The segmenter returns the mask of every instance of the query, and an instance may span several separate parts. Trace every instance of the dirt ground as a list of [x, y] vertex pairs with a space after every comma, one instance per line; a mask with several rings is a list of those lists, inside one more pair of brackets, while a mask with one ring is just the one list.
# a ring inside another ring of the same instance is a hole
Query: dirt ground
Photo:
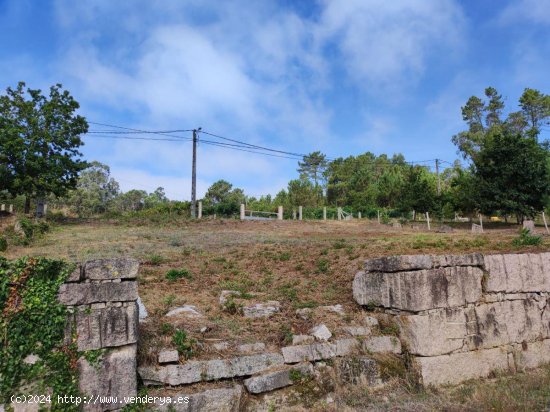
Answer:
[[[433, 222], [431, 232], [422, 223], [396, 228], [366, 220], [340, 221], [242, 221], [217, 219], [197, 221], [180, 220], [158, 223], [146, 222], [92, 221], [54, 224], [51, 231], [28, 246], [10, 246], [4, 254], [9, 259], [27, 255], [40, 255], [80, 262], [90, 259], [128, 256], [139, 259], [142, 263], [138, 280], [140, 296], [149, 314], [148, 320], [141, 325], [140, 363], [154, 363], [159, 349], [170, 346], [174, 329], [184, 329], [194, 341], [193, 357], [198, 359], [220, 356], [212, 347], [213, 343], [224, 341], [240, 343], [265, 342], [268, 348], [288, 344], [294, 334], [306, 333], [314, 325], [323, 322], [336, 331], [336, 324], [354, 324], [364, 311], [354, 303], [352, 296], [352, 281], [356, 272], [361, 269], [365, 259], [389, 255], [412, 254], [437, 254], [483, 252], [521, 252], [550, 250], [550, 237], [545, 236], [540, 246], [514, 247], [511, 241], [518, 236], [518, 226], [498, 223], [485, 223], [485, 234], [470, 233], [468, 223], [452, 224], [452, 233], [438, 233], [439, 224]], [[246, 318], [219, 305], [221, 290], [238, 290], [245, 298], [237, 301], [238, 306], [274, 300], [281, 302], [281, 311], [267, 321]], [[346, 312], [343, 316], [324, 310], [315, 310], [311, 319], [303, 320], [295, 310], [341, 304]], [[202, 317], [179, 316], [168, 318], [164, 315], [171, 309], [184, 305], [194, 305]], [[185, 269], [189, 276], [175, 280], [166, 279], [166, 273], [171, 269]], [[537, 227], [537, 231], [544, 234], [544, 227]]]

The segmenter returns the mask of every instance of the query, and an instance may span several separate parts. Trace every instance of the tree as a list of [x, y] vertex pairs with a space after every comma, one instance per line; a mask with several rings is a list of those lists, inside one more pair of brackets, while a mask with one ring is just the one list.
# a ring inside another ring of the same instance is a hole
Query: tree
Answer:
[[123, 211], [136, 211], [140, 210], [144, 207], [145, 201], [146, 196], [147, 198], [147, 191], [142, 190], [133, 189], [129, 191], [118, 196], [116, 200], [120, 210]]
[[515, 214], [520, 224], [524, 217], [533, 217], [544, 208], [546, 198], [549, 192], [550, 176], [548, 166], [548, 151], [546, 147], [538, 143], [535, 137], [515, 134], [505, 130], [503, 131], [490, 133], [479, 153], [474, 160], [473, 168], [477, 193], [477, 204], [482, 213], [486, 214], [501, 211], [507, 214]]
[[495, 133], [505, 129], [510, 132], [526, 136], [537, 137], [540, 132], [540, 128], [550, 117], [550, 97], [534, 89], [526, 88], [519, 100], [521, 110], [509, 113], [506, 119], [502, 121], [502, 114], [504, 107], [502, 96], [492, 86], [485, 89], [486, 102], [478, 97], [474, 96], [470, 97], [462, 109], [463, 120], [468, 124], [468, 130], [463, 131], [452, 137], [452, 141], [458, 148], [465, 159], [474, 159], [481, 149], [489, 133]]
[[310, 155], [303, 156], [303, 161], [298, 163], [298, 171], [301, 177], [312, 180], [314, 186], [319, 186], [319, 180], [322, 178], [327, 167], [327, 163], [326, 156], [319, 151], [317, 151], [309, 154]]
[[119, 184], [114, 179], [110, 177], [110, 170], [109, 166], [96, 161], [90, 163], [89, 167], [82, 171], [78, 179], [76, 190], [70, 192], [69, 199], [69, 203], [76, 211], [79, 216], [86, 216], [106, 212], [119, 193]]
[[145, 208], [150, 208], [163, 204], [168, 203], [169, 201], [165, 193], [165, 191], [163, 187], [158, 187], [155, 191], [149, 194], [148, 194], [144, 200], [144, 204]]
[[238, 212], [241, 203], [244, 203], [246, 198], [242, 189], [237, 188], [233, 189], [233, 185], [225, 180], [219, 180], [210, 186], [207, 191], [204, 199], [206, 204], [205, 207], [213, 206], [213, 211], [216, 213], [228, 216]]
[[79, 160], [81, 153], [77, 150], [84, 144], [79, 135], [87, 132], [89, 126], [83, 116], [74, 114], [79, 107], [78, 102], [59, 84], [51, 87], [48, 98], [42, 94], [41, 90], [25, 89], [25, 83], [21, 81], [15, 89], [8, 87], [5, 95], [0, 96], [0, 176], [0, 190], [7, 190], [12, 196], [25, 194], [25, 213], [30, 212], [30, 202], [32, 198], [43, 197], [50, 193], [59, 196], [76, 187], [79, 172], [88, 166], [86, 162]]
[[428, 212], [433, 210], [436, 204], [436, 182], [434, 177], [426, 167], [418, 166], [411, 166], [406, 174], [403, 192], [401, 202], [401, 209], [407, 211], [414, 210], [418, 212]]

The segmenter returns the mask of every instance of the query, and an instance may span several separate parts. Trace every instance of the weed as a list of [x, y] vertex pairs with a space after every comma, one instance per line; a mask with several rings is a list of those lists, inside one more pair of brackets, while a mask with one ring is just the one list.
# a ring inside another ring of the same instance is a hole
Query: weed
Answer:
[[321, 259], [317, 261], [317, 272], [320, 273], [327, 273], [329, 269], [329, 263], [327, 259]]
[[230, 314], [237, 314], [242, 312], [243, 306], [242, 304], [238, 303], [235, 301], [233, 296], [229, 296], [223, 306], [224, 311]]
[[528, 228], [522, 228], [518, 237], [512, 240], [512, 244], [517, 247], [526, 246], [539, 246], [542, 242], [542, 237], [537, 235], [532, 235]]
[[7, 250], [8, 244], [6, 237], [2, 236], [0, 236], [0, 252], [3, 252]]
[[184, 278], [190, 280], [192, 280], [192, 275], [187, 269], [183, 268], [181, 269], [172, 269], [167, 272], [165, 276], [167, 280], [173, 281]]
[[333, 248], [336, 249], [342, 249], [346, 247], [347, 245], [345, 240], [344, 239], [340, 239], [333, 244]]
[[174, 333], [175, 329], [175, 328], [172, 324], [164, 322], [161, 326], [161, 333], [164, 335], [169, 335]]
[[392, 319], [386, 318], [379, 319], [380, 331], [383, 335], [388, 335], [399, 336], [400, 332], [400, 329], [397, 323]]
[[172, 306], [176, 298], [176, 296], [172, 294], [168, 295], [163, 299], [163, 302], [164, 306], [168, 308], [168, 307]]
[[194, 353], [194, 348], [196, 344], [196, 341], [188, 336], [185, 330], [177, 329], [172, 336], [172, 340], [177, 349], [179, 354], [184, 356], [185, 359], [189, 359]]
[[151, 264], [152, 265], [157, 266], [165, 262], [165, 258], [163, 256], [156, 254], [150, 254], [147, 259], [147, 263]]
[[326, 249], [322, 249], [320, 252], [320, 256], [321, 255], [325, 256], [328, 255], [328, 249], [324, 248]]
[[281, 252], [283, 253], [279, 254], [278, 259], [280, 261], [286, 261], [290, 260], [291, 254], [288, 252]]

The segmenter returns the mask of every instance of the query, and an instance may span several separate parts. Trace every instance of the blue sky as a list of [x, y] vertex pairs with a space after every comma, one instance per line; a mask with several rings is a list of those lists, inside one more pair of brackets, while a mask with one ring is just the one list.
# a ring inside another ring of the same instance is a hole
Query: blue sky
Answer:
[[[438, 158], [451, 161], [458, 157], [450, 137], [464, 128], [459, 109], [471, 95], [482, 95], [484, 88], [492, 85], [504, 96], [509, 110], [517, 110], [517, 100], [526, 86], [550, 93], [550, 0], [479, 1], [428, 0], [210, 1], [142, 0], [126, 1], [98, 0], [78, 1], [0, 0], [0, 88], [4, 90], [23, 79], [30, 87], [46, 89], [54, 83], [62, 83], [81, 104], [81, 112], [89, 121], [153, 130], [201, 128], [210, 132], [252, 143], [300, 153], [320, 150], [332, 158], [371, 151], [377, 154], [403, 153], [408, 161]], [[107, 163], [123, 189], [139, 188], [151, 191], [162, 185], [171, 199], [190, 199], [191, 145], [187, 142], [109, 140], [89, 136], [83, 149], [86, 159]], [[251, 195], [274, 194], [296, 175], [296, 161], [246, 153], [202, 144], [198, 152], [198, 196], [215, 180], [224, 178]]]

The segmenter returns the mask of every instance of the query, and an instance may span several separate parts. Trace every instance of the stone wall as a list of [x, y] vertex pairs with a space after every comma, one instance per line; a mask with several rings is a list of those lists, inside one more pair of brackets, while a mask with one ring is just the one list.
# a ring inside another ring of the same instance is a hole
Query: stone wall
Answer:
[[[135, 396], [137, 391], [136, 358], [138, 335], [137, 277], [139, 266], [138, 261], [127, 259], [102, 259], [87, 262], [77, 268], [60, 288], [58, 298], [61, 303], [67, 305], [70, 314], [66, 332], [66, 340], [76, 340], [78, 351], [83, 353], [78, 359], [79, 383], [82, 394], [94, 399], [94, 403], [85, 405], [83, 409], [100, 411], [118, 409], [124, 406], [121, 402], [124, 397]], [[117, 397], [117, 403], [108, 400], [107, 397]]]
[[507, 254], [489, 255], [473, 254], [458, 256], [430, 256], [426, 255], [387, 257], [366, 261], [364, 270], [356, 274], [353, 284], [353, 295], [358, 304], [377, 309], [399, 325], [402, 345], [413, 356], [423, 384], [454, 384], [472, 378], [486, 377], [497, 371], [513, 371], [539, 366], [550, 361], [550, 261], [550, 253], [535, 254]]

